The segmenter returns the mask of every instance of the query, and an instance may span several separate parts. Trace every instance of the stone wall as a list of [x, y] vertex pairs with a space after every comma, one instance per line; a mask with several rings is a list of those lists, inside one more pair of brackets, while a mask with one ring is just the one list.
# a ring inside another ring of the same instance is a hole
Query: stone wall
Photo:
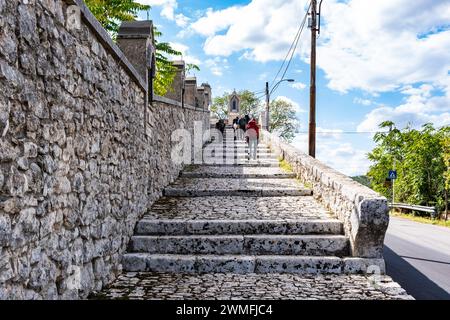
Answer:
[[[147, 84], [80, 1], [42, 0], [0, 1], [0, 250], [0, 299], [49, 299], [86, 297], [90, 292], [110, 283], [121, 270], [121, 255], [125, 250], [136, 223], [154, 199], [160, 196], [163, 188], [177, 177], [182, 166], [171, 162], [170, 153], [171, 145], [170, 132], [178, 128], [192, 128], [194, 119], [208, 124], [210, 113], [182, 107], [177, 102], [157, 97], [151, 106], [145, 102]], [[68, 6], [76, 2], [81, 10], [82, 21], [79, 29], [69, 26]]]
[[389, 220], [387, 200], [372, 190], [356, 182], [352, 179], [340, 173], [284, 142], [274, 135], [264, 130], [262, 134], [262, 141], [268, 144], [275, 153], [291, 165], [298, 178], [312, 186], [314, 196], [327, 206], [343, 222], [346, 234], [350, 239], [353, 256], [367, 258], [381, 258], [385, 233], [388, 225]]

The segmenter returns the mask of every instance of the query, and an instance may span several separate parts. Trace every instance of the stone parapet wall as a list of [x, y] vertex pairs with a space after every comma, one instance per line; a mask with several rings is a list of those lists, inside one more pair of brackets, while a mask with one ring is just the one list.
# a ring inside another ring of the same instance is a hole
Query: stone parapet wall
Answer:
[[[124, 253], [136, 223], [155, 199], [160, 196], [163, 188], [178, 176], [181, 166], [170, 161], [171, 132], [179, 127], [192, 130], [195, 120], [208, 124], [209, 113], [191, 108], [182, 108], [178, 102], [156, 97], [152, 104], [146, 103], [147, 85], [120, 50], [109, 38], [81, 1], [42, 0], [14, 1], [0, 1], [0, 263], [0, 299], [71, 299], [84, 297], [110, 283], [121, 270], [121, 255]], [[69, 5], [79, 4], [82, 19], [79, 28], [69, 27]]]
[[350, 237], [352, 256], [366, 258], [381, 258], [385, 233], [389, 222], [388, 207], [387, 200], [372, 190], [358, 183], [349, 177], [342, 174], [286, 143], [276, 136], [264, 130], [261, 136], [261, 140], [269, 145], [272, 150], [281, 158], [291, 165], [298, 178], [312, 186], [314, 196], [330, 209], [344, 224], [345, 233]]

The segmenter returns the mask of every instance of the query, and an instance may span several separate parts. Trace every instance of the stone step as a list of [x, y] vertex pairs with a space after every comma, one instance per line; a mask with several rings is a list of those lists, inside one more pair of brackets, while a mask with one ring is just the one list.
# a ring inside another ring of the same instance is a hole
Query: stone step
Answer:
[[262, 168], [271, 167], [276, 168], [274, 167], [279, 167], [279, 162], [267, 161], [261, 161], [249, 160], [251, 161], [245, 160], [238, 160], [240, 161], [229, 163], [228, 164], [225, 160], [222, 164], [219, 160], [213, 163], [205, 163], [202, 165], [209, 166], [213, 166], [234, 167], [244, 167], [242, 166], [251, 167], [258, 167]]
[[[248, 151], [250, 147], [246, 146], [231, 146], [217, 145], [215, 146], [210, 146], [210, 149], [207, 151], [213, 152], [214, 149], [214, 151], [229, 152], [239, 152]], [[272, 151], [267, 147], [262, 147], [258, 146], [258, 147], [256, 150], [259, 152], [272, 153]]]
[[[210, 144], [206, 145], [206, 149], [207, 148], [210, 150], [214, 148], [222, 148], [220, 147], [231, 149], [244, 148], [248, 148], [249, 146], [248, 144], [244, 142], [239, 142], [241, 143], [218, 143]], [[260, 149], [270, 150], [270, 149], [267, 145], [259, 143], [257, 147]]]
[[236, 159], [233, 158], [235, 157], [207, 157], [203, 159], [203, 165], [214, 165], [215, 163], [218, 165], [243, 165], [260, 166], [265, 167], [263, 166], [279, 167], [279, 163], [278, 159], [255, 159], [257, 160], [251, 159], [249, 160], [244, 158]]
[[370, 265], [371, 270], [378, 269], [381, 275], [385, 273], [385, 264], [383, 259], [343, 258], [332, 256], [324, 256], [320, 257], [308, 256], [285, 256], [263, 255], [257, 256], [235, 255], [182, 255], [160, 254], [138, 253], [129, 253], [124, 255], [122, 262], [124, 271], [135, 272], [141, 271], [154, 272], [183, 273], [235, 273], [239, 274], [256, 273], [283, 273], [306, 274], [355, 274], [367, 272]]
[[272, 235], [262, 234], [260, 235], [189, 235], [175, 236], [171, 235], [155, 236], [133, 236], [130, 243], [129, 252], [140, 252], [166, 254], [214, 254], [218, 255], [235, 254], [258, 255], [291, 255], [314, 256], [345, 256], [349, 254], [349, 239], [342, 235]]
[[204, 220], [164, 219], [143, 219], [138, 222], [135, 231], [135, 235], [237, 235], [242, 234], [246, 235], [257, 234], [299, 235], [310, 235], [315, 234], [328, 235], [343, 235], [343, 225], [338, 219], [319, 220], [298, 219], [286, 220], [259, 220], [255, 219], [237, 220], [226, 219], [220, 220]]
[[220, 178], [180, 178], [169, 186], [164, 189], [164, 196], [170, 196], [187, 197], [191, 196], [195, 197], [200, 196], [260, 196], [264, 197], [281, 196], [305, 196], [312, 195], [312, 190], [307, 188], [296, 180], [292, 179], [242, 179]]
[[[231, 159], [248, 160], [249, 154], [250, 153], [241, 153], [237, 154], [229, 153], [219, 153], [217, 154], [212, 154], [211, 156], [207, 157], [204, 156], [203, 160], [206, 162], [211, 162], [208, 160], [215, 159], [227, 159], [225, 158]], [[263, 154], [257, 153], [256, 161], [257, 160], [262, 160], [260, 161], [267, 160], [273, 160], [273, 162], [278, 162], [278, 159], [276, 155], [272, 154]]]
[[314, 221], [336, 219], [329, 210], [311, 196], [298, 197], [294, 196], [268, 197], [226, 196], [207, 196], [203, 197], [162, 197], [156, 201], [144, 216], [144, 219], [157, 220], [155, 219], [174, 220], [172, 219], [189, 221], [190, 220], [238, 220], [236, 221], [249, 220], [265, 221], [274, 220], [293, 221], [301, 220], [303, 221], [310, 220]]
[[181, 173], [181, 177], [196, 178], [265, 178], [296, 178], [296, 174], [285, 171], [280, 168], [263, 168], [240, 166], [233, 167], [229, 166], [228, 167], [222, 166], [198, 166], [196, 167], [189, 167], [184, 169]]
[[[249, 148], [245, 147], [223, 147], [223, 148], [219, 146], [219, 147], [205, 151], [203, 154], [212, 154], [216, 152], [225, 153], [247, 153], [249, 152]], [[263, 154], [274, 154], [270, 149], [262, 147], [258, 147], [256, 152]]]
[[[208, 153], [208, 154], [213, 153], [223, 153], [221, 154], [228, 153], [248, 153], [250, 149], [248, 147], [242, 148], [235, 147], [237, 148], [229, 147], [225, 147], [223, 148], [219, 146], [219, 148], [207, 150], [210, 152], [205, 152], [205, 154]], [[257, 152], [260, 154], [274, 154], [270, 149], [266, 148], [257, 148]]]
[[[233, 157], [231, 156], [237, 157], [235, 156], [241, 157], [245, 157], [249, 155], [250, 151], [246, 149], [244, 150], [228, 150], [213, 152], [206, 154], [204, 154], [204, 158], [207, 155], [211, 157], [221, 157], [219, 156], [226, 157]], [[264, 151], [259, 151], [257, 150], [256, 154], [261, 158], [266, 158], [273, 159], [277, 160], [278, 158], [275, 154], [270, 152]]]

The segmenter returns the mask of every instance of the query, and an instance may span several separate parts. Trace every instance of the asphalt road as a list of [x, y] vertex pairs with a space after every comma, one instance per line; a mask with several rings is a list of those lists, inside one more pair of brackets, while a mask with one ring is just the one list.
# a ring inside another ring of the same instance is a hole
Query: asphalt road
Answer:
[[391, 217], [389, 227], [386, 235], [385, 242], [384, 256], [386, 261], [387, 273], [407, 291], [411, 295], [417, 299], [441, 299], [450, 300], [450, 228], [443, 227], [419, 223], [401, 218]]

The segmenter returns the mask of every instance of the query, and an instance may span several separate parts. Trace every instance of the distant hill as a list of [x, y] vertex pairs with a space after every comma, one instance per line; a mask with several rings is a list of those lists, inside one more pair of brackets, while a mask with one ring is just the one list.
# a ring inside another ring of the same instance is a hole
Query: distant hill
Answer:
[[368, 177], [366, 176], [353, 176], [355, 177], [351, 177], [351, 178], [359, 183], [368, 187], [371, 188], [371, 183]]

